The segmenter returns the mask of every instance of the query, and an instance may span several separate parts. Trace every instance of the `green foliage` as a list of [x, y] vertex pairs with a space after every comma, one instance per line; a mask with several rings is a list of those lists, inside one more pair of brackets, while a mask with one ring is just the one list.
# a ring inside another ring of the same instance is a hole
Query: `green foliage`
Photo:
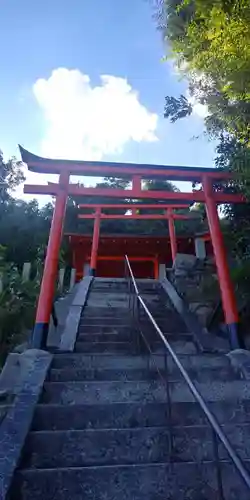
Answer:
[[4, 160], [2, 151], [0, 149], [0, 202], [1, 204], [9, 199], [11, 191], [16, 188], [19, 184], [25, 180], [25, 178], [22, 169], [22, 162], [18, 161], [13, 157], [6, 162]]
[[33, 281], [23, 282], [21, 277], [16, 267], [12, 265], [6, 265], [2, 270], [4, 278], [3, 286], [3, 290], [0, 294], [0, 366], [3, 363], [8, 352], [17, 344], [27, 341], [34, 323], [36, 302], [38, 295], [40, 283], [40, 275], [37, 275]]
[[[211, 137], [219, 139], [227, 134], [246, 150], [250, 144], [250, 35], [250, 2], [246, 0], [165, 0], [161, 5], [161, 18], [165, 21], [161, 27], [165, 39], [169, 42], [171, 55], [175, 60], [175, 64], [181, 69], [182, 75], [188, 79], [190, 100], [182, 95], [178, 98], [167, 96], [164, 115], [172, 121], [189, 116], [192, 110], [192, 105], [196, 103], [207, 104], [208, 114], [205, 120], [207, 131]], [[247, 158], [247, 167], [245, 160], [244, 169], [249, 168], [249, 158]]]

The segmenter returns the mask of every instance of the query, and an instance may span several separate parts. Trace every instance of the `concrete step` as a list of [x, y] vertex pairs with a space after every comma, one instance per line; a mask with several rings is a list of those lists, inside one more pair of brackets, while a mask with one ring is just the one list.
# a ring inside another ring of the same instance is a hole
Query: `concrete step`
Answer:
[[48, 382], [44, 384], [44, 390], [42, 395], [41, 402], [45, 403], [60, 404], [92, 404], [105, 403], [128, 402], [167, 402], [166, 385], [158, 381], [97, 381], [99, 382], [92, 381], [90, 382]]
[[22, 466], [25, 468], [45, 468], [68, 467], [77, 467], [97, 465], [111, 465], [164, 462], [168, 460], [169, 456], [169, 431], [165, 428], [149, 428], [97, 430], [51, 431], [33, 432], [29, 433], [24, 449]]
[[[34, 500], [38, 499], [51, 500], [58, 498], [62, 500], [94, 500], [104, 500], [108, 499], [117, 500], [215, 500], [220, 499], [216, 465], [210, 462], [201, 464], [187, 463], [157, 464], [97, 467], [71, 468], [17, 471], [12, 495], [10, 500]], [[238, 497], [242, 500], [249, 500], [249, 492], [235, 471], [234, 466], [228, 463], [221, 464], [224, 492], [224, 497], [228, 500], [234, 500]]]
[[[98, 342], [100, 343], [92, 342], [84, 342], [77, 340], [75, 347], [75, 353], [113, 353], [132, 354], [136, 352], [136, 342]], [[180, 341], [174, 338], [168, 339], [170, 344], [177, 354], [194, 354], [197, 352], [197, 348], [193, 342]], [[166, 353], [166, 348], [161, 340], [160, 342], [149, 342], [151, 352], [156, 353]], [[147, 352], [147, 347], [142, 344], [141, 348]]]
[[[125, 403], [103, 404], [95, 405], [87, 404], [79, 405], [39, 404], [36, 409], [32, 429], [36, 431], [39, 430], [68, 430], [101, 429], [124, 428], [151, 427], [164, 427], [170, 424], [173, 426], [190, 426], [207, 425], [207, 420], [198, 403], [173, 403], [171, 406], [171, 418], [169, 418], [167, 405], [164, 403]], [[210, 410], [221, 424], [250, 424], [250, 401], [246, 401], [237, 402], [209, 402], [208, 405]]]
[[135, 403], [124, 403], [102, 404], [96, 405], [86, 404], [81, 405], [39, 404], [36, 409], [33, 424], [33, 430], [68, 430], [73, 429], [77, 430], [92, 429], [132, 428], [143, 427], [164, 427], [168, 424], [167, 407], [165, 403]]
[[[160, 354], [150, 355], [133, 355], [129, 356], [123, 355], [97, 354], [71, 353], [73, 354], [65, 353], [63, 354], [55, 354], [52, 363], [52, 367], [57, 369], [66, 368], [91, 369], [119, 369], [123, 370], [138, 369], [146, 369], [158, 367], [159, 369], [165, 368], [165, 359], [167, 363], [168, 370], [172, 371], [178, 369], [170, 355], [165, 356]], [[228, 358], [222, 354], [198, 354], [194, 355], [179, 355], [179, 359], [186, 370], [195, 369], [202, 370], [206, 368], [218, 368], [229, 367], [230, 365]]]
[[[61, 382], [70, 381], [113, 380], [111, 381], [120, 380], [159, 380], [161, 375], [169, 379], [167, 380], [176, 381], [183, 380], [183, 377], [179, 369], [173, 370], [168, 373], [165, 369], [166, 368], [158, 370], [152, 366], [150, 369], [104, 369], [85, 369], [77, 368], [51, 369], [47, 379], [49, 381], [59, 381]], [[230, 366], [228, 367], [221, 367], [198, 369], [191, 369], [188, 371], [189, 375], [193, 381], [204, 382], [208, 382], [211, 380], [225, 381], [234, 380], [241, 380], [240, 374], [234, 372]]]

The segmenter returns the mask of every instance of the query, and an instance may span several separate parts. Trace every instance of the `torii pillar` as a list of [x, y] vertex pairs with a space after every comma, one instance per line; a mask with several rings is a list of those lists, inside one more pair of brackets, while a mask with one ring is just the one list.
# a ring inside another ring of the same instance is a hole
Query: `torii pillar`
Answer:
[[96, 272], [97, 262], [98, 253], [99, 239], [100, 232], [101, 214], [101, 210], [99, 206], [95, 211], [94, 227], [91, 254], [90, 269], [89, 273], [91, 276], [95, 276]]
[[65, 171], [60, 173], [59, 182], [59, 191], [56, 197], [56, 199], [47, 248], [43, 274], [38, 302], [34, 329], [32, 339], [32, 347], [40, 349], [46, 348], [50, 319], [54, 297], [54, 292], [58, 269], [58, 264], [60, 247], [63, 229], [64, 220], [67, 201], [67, 189], [69, 182], [69, 173]]
[[177, 254], [177, 242], [175, 229], [175, 225], [174, 221], [173, 212], [171, 208], [168, 208], [167, 210], [168, 220], [168, 224], [170, 240], [172, 260], [173, 265]]
[[243, 342], [239, 334], [239, 318], [233, 284], [231, 280], [227, 258], [226, 250], [223, 237], [221, 230], [216, 201], [214, 201], [212, 180], [207, 177], [203, 177], [202, 182], [205, 198], [206, 210], [210, 233], [218, 275], [225, 320], [228, 330], [230, 343], [232, 348], [235, 349], [244, 347]]

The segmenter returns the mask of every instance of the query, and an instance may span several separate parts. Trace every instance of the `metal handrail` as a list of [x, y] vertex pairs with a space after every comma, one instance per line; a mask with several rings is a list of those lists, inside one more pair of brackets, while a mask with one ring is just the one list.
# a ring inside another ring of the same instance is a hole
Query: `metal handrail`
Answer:
[[242, 461], [233, 448], [230, 442], [224, 433], [216, 418], [209, 409], [204, 399], [192, 381], [179, 359], [151, 314], [140, 294], [132, 271], [130, 263], [127, 255], [125, 255], [125, 259], [138, 301], [139, 301], [151, 322], [161, 338], [165, 346], [179, 369], [195, 399], [199, 404], [216, 434], [224, 446], [242, 478], [250, 491], [250, 476]]

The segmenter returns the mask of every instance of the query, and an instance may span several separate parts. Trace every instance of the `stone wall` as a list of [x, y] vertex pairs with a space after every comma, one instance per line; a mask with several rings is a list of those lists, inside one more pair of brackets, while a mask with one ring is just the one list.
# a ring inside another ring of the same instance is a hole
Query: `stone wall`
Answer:
[[202, 326], [207, 326], [209, 319], [217, 304], [220, 297], [218, 281], [214, 262], [212, 258], [200, 259], [192, 255], [184, 254], [177, 254], [172, 270], [169, 273], [169, 277], [179, 294], [185, 301], [192, 312], [196, 313]]

